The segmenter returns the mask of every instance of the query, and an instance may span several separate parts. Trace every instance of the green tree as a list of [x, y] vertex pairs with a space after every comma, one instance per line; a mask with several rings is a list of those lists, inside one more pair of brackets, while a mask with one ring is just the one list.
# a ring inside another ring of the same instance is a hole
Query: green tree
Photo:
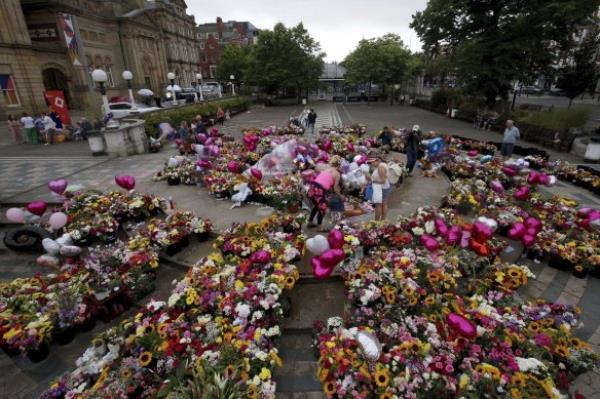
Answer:
[[578, 28], [590, 21], [600, 4], [600, 0], [480, 0], [429, 0], [426, 9], [416, 13], [410, 26], [416, 31], [422, 42], [426, 52], [437, 53], [444, 51], [452, 54], [457, 75], [470, 95], [484, 96], [488, 104], [493, 105], [498, 96], [505, 102], [508, 98], [508, 93], [514, 81], [527, 81], [541, 73], [550, 73], [559, 53], [573, 47], [573, 34]]
[[393, 91], [393, 85], [402, 83], [408, 72], [411, 57], [411, 53], [406, 47], [399, 36], [395, 34], [388, 33], [380, 38], [364, 39], [359, 42], [357, 47], [345, 58], [342, 64], [346, 69], [345, 79], [351, 84], [367, 83], [368, 84], [375, 83], [388, 87], [391, 94]]
[[247, 75], [249, 81], [261, 87], [268, 93], [275, 93], [289, 90], [293, 90], [299, 97], [303, 91], [317, 87], [319, 78], [323, 71], [325, 53], [321, 52], [319, 43], [312, 38], [301, 22], [293, 28], [287, 28], [279, 22], [272, 30], [264, 30], [259, 33], [257, 44], [253, 49]]
[[560, 69], [557, 83], [557, 87], [561, 89], [569, 99], [569, 109], [574, 98], [582, 94], [586, 91], [593, 91], [600, 77], [600, 73], [598, 65], [600, 46], [600, 30], [595, 26], [583, 39], [580, 45], [569, 54], [565, 61], [565, 65]]
[[221, 60], [216, 72], [216, 80], [222, 83], [230, 82], [230, 76], [234, 74], [236, 82], [245, 83], [246, 79], [247, 70], [249, 67], [251, 60], [251, 46], [241, 46], [233, 44], [229, 44], [224, 50], [221, 56]]

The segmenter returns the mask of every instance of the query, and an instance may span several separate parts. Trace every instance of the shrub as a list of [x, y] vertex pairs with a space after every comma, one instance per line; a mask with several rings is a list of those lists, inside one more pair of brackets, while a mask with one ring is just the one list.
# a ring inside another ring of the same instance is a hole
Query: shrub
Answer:
[[154, 137], [159, 136], [158, 127], [159, 123], [167, 122], [171, 124], [174, 128], [178, 127], [182, 120], [190, 121], [198, 115], [208, 116], [214, 119], [219, 106], [225, 110], [228, 109], [233, 113], [245, 110], [249, 107], [250, 102], [246, 98], [238, 98], [210, 101], [171, 109], [165, 109], [141, 115], [141, 118], [145, 120], [145, 127], [147, 135]]
[[591, 108], [578, 107], [576, 108], [564, 109], [564, 108], [543, 112], [531, 112], [521, 120], [532, 125], [536, 125], [553, 129], [558, 129], [581, 128], [585, 126], [591, 113]]
[[432, 93], [431, 102], [432, 106], [436, 109], [443, 110], [445, 111], [450, 105], [455, 108], [459, 108], [464, 101], [465, 101], [463, 93], [460, 89], [450, 88], [452, 89], [443, 89], [437, 90]]

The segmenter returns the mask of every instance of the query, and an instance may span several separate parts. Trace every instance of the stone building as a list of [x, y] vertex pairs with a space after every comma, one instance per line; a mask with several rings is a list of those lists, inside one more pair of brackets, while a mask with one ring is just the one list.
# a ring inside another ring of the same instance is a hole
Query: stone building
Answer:
[[127, 69], [133, 73], [134, 92], [141, 88], [148, 88], [159, 94], [163, 94], [168, 83], [166, 76], [168, 71], [177, 74], [177, 83], [183, 87], [190, 86], [199, 67], [199, 52], [196, 41], [195, 18], [186, 13], [187, 4], [183, 0], [3, 0], [0, 9], [0, 21], [11, 29], [0, 29], [0, 86], [3, 94], [0, 98], [0, 119], [10, 113], [37, 112], [46, 109], [43, 93], [47, 90], [62, 90], [70, 109], [88, 110], [93, 114], [99, 114], [100, 97], [95, 91], [95, 87], [90, 74], [96, 67], [105, 70], [108, 76], [107, 87], [109, 97], [127, 95], [126, 83], [120, 75]]
[[200, 51], [200, 63], [203, 75], [207, 80], [214, 79], [216, 71], [221, 59], [221, 53], [228, 44], [245, 45], [255, 44], [258, 36], [258, 30], [252, 23], [245, 21], [231, 21], [223, 22], [219, 16], [216, 21], [217, 22], [201, 24], [197, 27], [197, 40]]

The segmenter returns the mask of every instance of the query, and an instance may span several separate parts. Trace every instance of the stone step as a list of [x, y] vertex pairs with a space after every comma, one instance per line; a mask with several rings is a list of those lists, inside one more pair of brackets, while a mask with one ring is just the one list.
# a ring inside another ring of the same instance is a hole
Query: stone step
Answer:
[[322, 398], [322, 387], [316, 376], [318, 366], [312, 350], [312, 336], [311, 329], [284, 329], [279, 348], [279, 352], [283, 362], [283, 366], [275, 371], [274, 376], [277, 386], [277, 397], [290, 398]]
[[293, 289], [285, 294], [291, 301], [291, 311], [288, 317], [284, 320], [283, 327], [286, 329], [290, 328], [295, 329], [312, 329], [314, 322], [318, 320], [325, 321], [330, 317], [335, 316], [343, 316], [344, 310], [345, 299], [343, 282], [338, 279], [330, 279], [323, 282], [316, 280], [305, 279]]

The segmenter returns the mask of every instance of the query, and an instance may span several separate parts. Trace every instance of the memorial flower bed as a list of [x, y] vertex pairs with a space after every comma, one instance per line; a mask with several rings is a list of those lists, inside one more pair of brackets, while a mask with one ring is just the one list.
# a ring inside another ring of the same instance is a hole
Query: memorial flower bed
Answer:
[[167, 302], [151, 301], [134, 316], [101, 334], [77, 361], [77, 369], [59, 379], [43, 394], [41, 398], [90, 398], [109, 393], [116, 397], [158, 397], [175, 398], [196, 395], [200, 397], [226, 397], [275, 398], [275, 384], [272, 379], [272, 370], [281, 364], [275, 343], [281, 332], [279, 324], [283, 316], [280, 301], [281, 292], [293, 287], [298, 277], [297, 269], [288, 262], [303, 249], [303, 240], [301, 236], [278, 232], [279, 220], [275, 217], [257, 224], [235, 225], [215, 242], [221, 248], [243, 242], [244, 250], [214, 252], [189, 270], [185, 278], [177, 282]]

